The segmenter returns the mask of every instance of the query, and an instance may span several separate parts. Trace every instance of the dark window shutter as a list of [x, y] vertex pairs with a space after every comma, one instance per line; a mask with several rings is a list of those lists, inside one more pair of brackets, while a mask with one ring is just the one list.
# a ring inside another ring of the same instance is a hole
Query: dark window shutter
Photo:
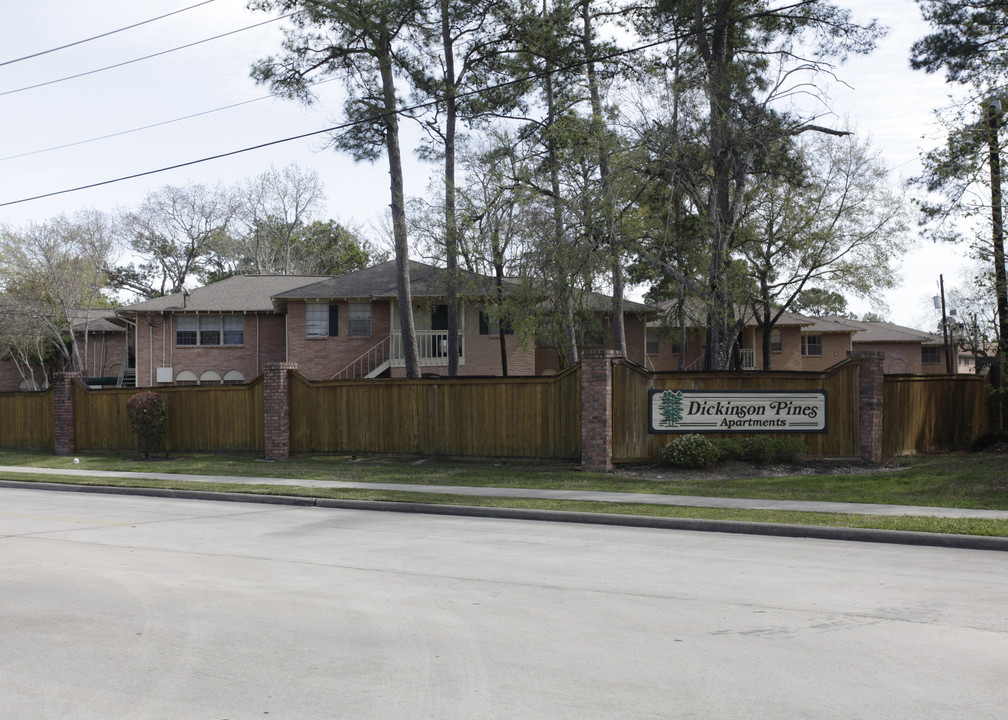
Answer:
[[339, 309], [338, 305], [330, 304], [329, 307], [329, 329], [328, 336], [333, 337], [338, 336], [338, 321]]
[[479, 311], [479, 334], [484, 335], [489, 335], [489, 320], [488, 315], [483, 311]]

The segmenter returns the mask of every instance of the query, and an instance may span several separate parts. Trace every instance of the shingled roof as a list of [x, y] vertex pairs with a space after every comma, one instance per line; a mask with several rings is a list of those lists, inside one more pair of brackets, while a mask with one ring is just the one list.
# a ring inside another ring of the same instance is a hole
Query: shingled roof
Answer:
[[[384, 298], [397, 298], [396, 271], [396, 262], [391, 260], [364, 269], [338, 276], [325, 278], [317, 282], [277, 293], [274, 297], [278, 304], [290, 299]], [[409, 261], [411, 295], [415, 298], [426, 297], [445, 297], [447, 293], [447, 274], [445, 269], [414, 261]], [[494, 293], [494, 279], [489, 277], [458, 269], [458, 292], [459, 296], [485, 296]]]
[[854, 333], [853, 341], [857, 343], [879, 344], [900, 343], [925, 344], [943, 344], [943, 339], [936, 334], [881, 321], [860, 321], [833, 316], [825, 319], [832, 322], [850, 327]]
[[313, 284], [326, 279], [326, 276], [244, 275], [231, 277], [191, 291], [187, 297], [180, 293], [159, 297], [120, 309], [120, 314], [147, 312], [181, 311], [198, 312], [275, 312], [272, 296], [300, 287]]

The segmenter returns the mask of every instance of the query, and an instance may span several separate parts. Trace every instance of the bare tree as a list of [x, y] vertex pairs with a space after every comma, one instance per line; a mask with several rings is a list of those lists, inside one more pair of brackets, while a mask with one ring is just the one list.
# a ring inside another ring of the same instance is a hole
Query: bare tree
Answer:
[[179, 292], [191, 278], [203, 276], [214, 253], [228, 243], [228, 233], [235, 219], [239, 207], [232, 190], [219, 185], [211, 189], [199, 183], [185, 186], [166, 186], [149, 194], [136, 209], [123, 213], [120, 220], [120, 231], [131, 249], [143, 259], [142, 264], [117, 267], [110, 273], [113, 286], [131, 291], [144, 298]]
[[310, 223], [320, 218], [320, 211], [325, 200], [324, 187], [316, 171], [291, 164], [278, 170], [274, 167], [264, 173], [246, 181], [238, 192], [241, 205], [241, 219], [246, 228], [245, 232], [235, 236], [233, 253], [242, 257], [251, 271], [257, 274], [295, 274], [299, 270], [295, 266], [297, 255], [295, 248], [297, 233]]
[[[117, 250], [111, 224], [103, 214], [91, 210], [72, 217], [61, 216], [41, 224], [30, 224], [19, 230], [5, 230], [0, 241], [0, 282], [3, 288], [4, 314], [16, 316], [31, 346], [41, 334], [51, 343], [66, 367], [86, 373], [89, 314], [93, 308], [105, 306], [107, 301], [102, 294], [106, 279], [105, 272]], [[83, 333], [73, 333], [73, 327], [83, 325]]]

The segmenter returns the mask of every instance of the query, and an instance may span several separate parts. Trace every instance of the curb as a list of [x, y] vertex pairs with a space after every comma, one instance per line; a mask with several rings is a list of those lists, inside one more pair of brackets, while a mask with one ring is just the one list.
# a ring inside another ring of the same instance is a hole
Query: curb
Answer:
[[997, 537], [855, 528], [815, 526], [685, 518], [673, 518], [605, 513], [570, 512], [550, 510], [443, 505], [417, 503], [351, 500], [174, 489], [118, 487], [0, 480], [0, 487], [56, 491], [261, 504], [423, 514], [462, 517], [479, 517], [674, 530], [879, 543], [978, 550], [1008, 551], [1008, 537]]

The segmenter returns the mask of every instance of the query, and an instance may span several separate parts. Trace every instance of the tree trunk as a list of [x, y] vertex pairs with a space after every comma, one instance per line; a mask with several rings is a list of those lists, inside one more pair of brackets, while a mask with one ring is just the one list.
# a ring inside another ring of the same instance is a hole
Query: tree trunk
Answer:
[[[991, 187], [992, 225], [992, 238], [994, 250], [995, 282], [999, 322], [999, 345], [998, 352], [1000, 364], [1004, 364], [1003, 358], [1008, 351], [1008, 278], [1006, 272], [1003, 225], [1000, 157], [998, 145], [999, 112], [993, 103], [988, 103], [988, 141]], [[1005, 389], [1004, 384], [1005, 373], [1001, 373], [999, 386], [1001, 398], [1001, 427], [1008, 427], [1008, 403], [1004, 402]]]
[[602, 212], [607, 243], [611, 254], [611, 267], [613, 291], [611, 308], [614, 349], [626, 355], [626, 341], [623, 308], [624, 278], [622, 264], [622, 247], [615, 226], [615, 213], [610, 184], [610, 160], [603, 125], [603, 111], [597, 74], [594, 59], [595, 55], [592, 40], [592, 20], [590, 10], [590, 0], [581, 0], [581, 10], [583, 25], [582, 41], [586, 60], [585, 65], [593, 117], [591, 127], [598, 141], [600, 190], [602, 194]]
[[450, 378], [458, 376], [459, 352], [458, 345], [457, 268], [457, 228], [455, 194], [455, 157], [457, 106], [453, 46], [450, 29], [449, 16], [449, 0], [441, 0], [441, 25], [445, 67], [444, 66], [446, 116], [445, 151], [445, 231], [447, 281], [447, 329], [448, 373]]
[[402, 167], [398, 133], [398, 121], [395, 89], [391, 57], [391, 39], [384, 31], [381, 36], [381, 51], [379, 61], [383, 88], [385, 133], [390, 175], [391, 208], [396, 262], [396, 278], [400, 325], [407, 378], [416, 378], [420, 376], [419, 354], [413, 316], [406, 218], [405, 214]]

